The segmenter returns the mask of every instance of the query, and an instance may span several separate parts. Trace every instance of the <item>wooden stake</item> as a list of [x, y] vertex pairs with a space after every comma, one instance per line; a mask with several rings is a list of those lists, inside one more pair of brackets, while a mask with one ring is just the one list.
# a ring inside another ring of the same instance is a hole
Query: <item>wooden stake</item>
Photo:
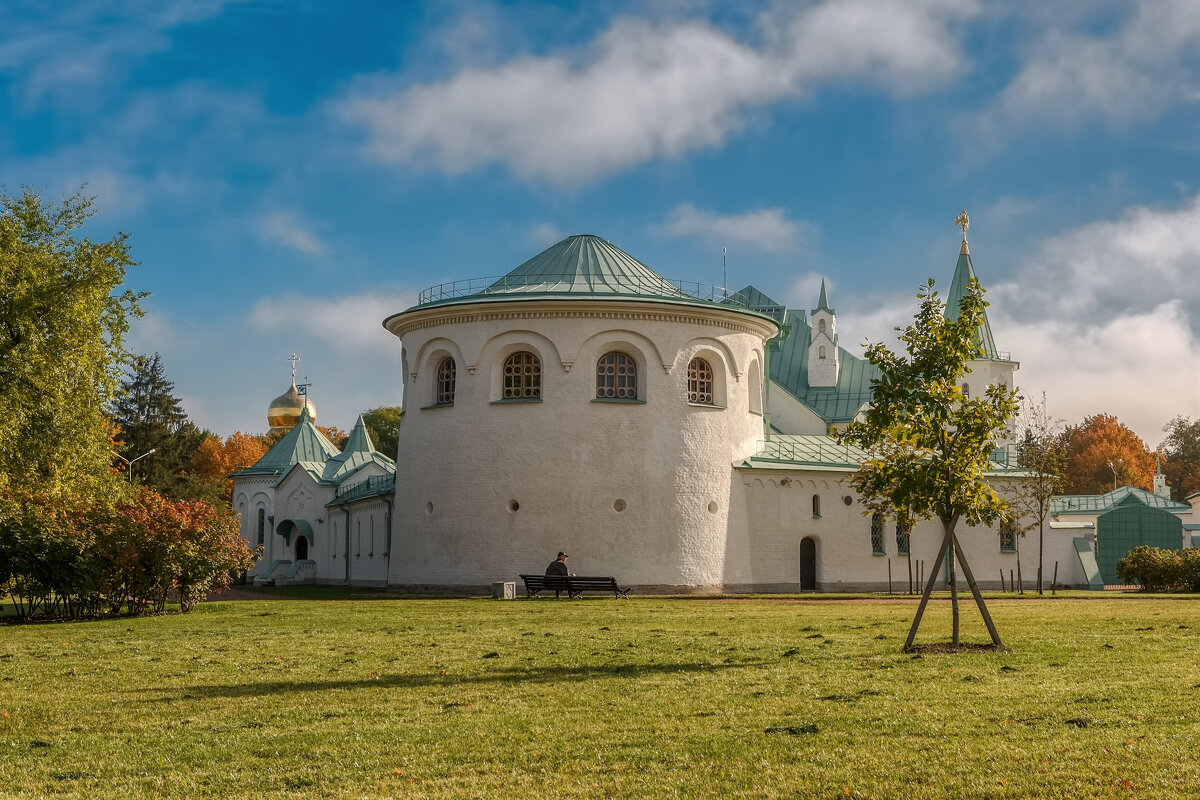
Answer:
[[[920, 602], [906, 641], [904, 650], [908, 651], [912, 649], [916, 633], [933, 589], [936, 578], [936, 570], [927, 582]], [[946, 554], [949, 544], [949, 534], [944, 537], [937, 556], [939, 562]], [[923, 569], [924, 561], [919, 563], [919, 569]]]
[[[961, 555], [960, 547], [960, 563], [978, 607], [984, 620], [994, 645], [999, 647], [1003, 645], [990, 615], [987, 609], [974, 578], [966, 561]], [[955, 543], [957, 543], [957, 537], [952, 533]]]

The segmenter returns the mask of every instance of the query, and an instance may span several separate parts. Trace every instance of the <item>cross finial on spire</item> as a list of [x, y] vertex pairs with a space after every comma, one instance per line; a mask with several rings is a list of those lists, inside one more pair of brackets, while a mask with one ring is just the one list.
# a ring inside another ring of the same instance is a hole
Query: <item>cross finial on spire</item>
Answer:
[[293, 385], [295, 384], [296, 374], [296, 364], [299, 359], [297, 355], [294, 353], [289, 356], [287, 360], [291, 362], [291, 378]]
[[962, 228], [962, 253], [968, 253], [966, 232], [970, 223], [968, 213], [963, 209], [955, 220], [955, 226]]

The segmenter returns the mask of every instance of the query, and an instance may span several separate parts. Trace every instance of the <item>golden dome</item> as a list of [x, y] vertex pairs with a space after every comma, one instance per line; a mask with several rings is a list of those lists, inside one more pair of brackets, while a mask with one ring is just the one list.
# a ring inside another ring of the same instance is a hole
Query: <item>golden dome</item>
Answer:
[[315, 422], [316, 416], [315, 406], [309, 401], [305, 395], [301, 395], [294, 381], [288, 391], [273, 400], [268, 407], [267, 418], [272, 431], [281, 430], [289, 430], [295, 427], [299, 422], [305, 407], [307, 407], [310, 421]]

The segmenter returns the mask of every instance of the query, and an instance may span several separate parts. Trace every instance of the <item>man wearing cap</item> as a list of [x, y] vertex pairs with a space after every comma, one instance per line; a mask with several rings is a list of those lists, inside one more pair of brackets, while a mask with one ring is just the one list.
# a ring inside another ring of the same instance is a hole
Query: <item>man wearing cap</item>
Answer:
[[[546, 569], [545, 574], [548, 576], [554, 576], [567, 577], [574, 574], [568, 572], [566, 561], [569, 556], [565, 553], [559, 550], [556, 560], [550, 563]], [[561, 589], [555, 589], [556, 599], [560, 597]]]

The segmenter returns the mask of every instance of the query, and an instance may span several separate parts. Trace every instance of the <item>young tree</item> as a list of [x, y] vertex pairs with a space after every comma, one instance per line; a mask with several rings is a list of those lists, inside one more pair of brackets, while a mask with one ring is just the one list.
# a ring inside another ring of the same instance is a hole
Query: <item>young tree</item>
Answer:
[[1031, 530], [1036, 526], [1039, 534], [1037, 588], [1039, 594], [1043, 593], [1044, 526], [1049, 513], [1052, 498], [1061, 491], [1064, 481], [1062, 476], [1065, 465], [1065, 453], [1063, 443], [1063, 421], [1048, 415], [1044, 393], [1039, 402], [1034, 402], [1028, 398], [1023, 398], [1018, 426], [1019, 446], [1017, 463], [1024, 474], [1014, 485], [1014, 491], [1010, 502], [1018, 517], [1029, 521], [1023, 530]]
[[[142, 484], [153, 487], [171, 497], [187, 497], [187, 468], [205, 435], [188, 418], [179, 398], [173, 395], [174, 385], [166, 376], [165, 367], [158, 353], [150, 357], [139, 357], [122, 385], [122, 390], [113, 407], [113, 418], [119, 429], [118, 438], [122, 442], [119, 451], [125, 459], [142, 459], [137, 464], [134, 476]], [[123, 462], [122, 467], [131, 468]]]
[[53, 206], [30, 188], [18, 196], [0, 196], [0, 420], [0, 487], [7, 485], [31, 491], [61, 491], [74, 495], [95, 490], [111, 481], [107, 409], [118, 387], [118, 366], [128, 360], [124, 342], [129, 316], [140, 316], [138, 300], [145, 295], [119, 290], [133, 262], [124, 233], [102, 243], [78, 237], [78, 231], [92, 214], [90, 199], [78, 194]]
[[379, 407], [363, 412], [362, 417], [373, 442], [377, 450], [390, 458], [396, 458], [398, 447], [398, 438], [404, 412], [402, 408], [398, 406], [391, 407]]
[[1066, 459], [1064, 492], [1068, 494], [1104, 494], [1122, 485], [1130, 485], [1148, 490], [1152, 489], [1155, 470], [1155, 459], [1140, 437], [1113, 416], [1104, 413], [1087, 417], [1080, 425], [1068, 426], [1063, 435]]
[[[959, 646], [959, 610], [953, 564], [958, 560], [995, 646], [1002, 644], [954, 532], [960, 518], [972, 525], [993, 524], [1008, 508], [985, 479], [996, 442], [1003, 437], [1017, 406], [1014, 391], [999, 383], [968, 399], [961, 390], [961, 377], [969, 371], [967, 362], [983, 353], [978, 333], [986, 308], [982, 289], [973, 278], [959, 306], [957, 318], [949, 320], [931, 279], [917, 295], [920, 305], [913, 323], [899, 333], [908, 356], [894, 353], [882, 343], [868, 345], [865, 356], [881, 373], [872, 381], [873, 401], [863, 418], [850, 424], [839, 437], [870, 452], [852, 481], [869, 511], [887, 514], [889, 509], [905, 509], [912, 519], [937, 518], [943, 526], [943, 542], [933, 564], [940, 564], [949, 552], [954, 647]], [[936, 567], [930, 574], [904, 648], [910, 650], [938, 574]]]
[[1177, 416], [1163, 427], [1166, 436], [1160, 447], [1160, 452], [1166, 462], [1161, 466], [1171, 489], [1172, 499], [1182, 503], [1190, 495], [1200, 490], [1200, 419], [1193, 421], [1186, 417]]

